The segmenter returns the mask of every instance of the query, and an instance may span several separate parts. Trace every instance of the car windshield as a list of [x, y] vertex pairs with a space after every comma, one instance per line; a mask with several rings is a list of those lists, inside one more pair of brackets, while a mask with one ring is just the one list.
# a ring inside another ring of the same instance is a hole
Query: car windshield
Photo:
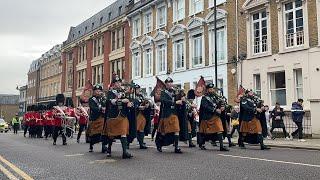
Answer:
[[0, 123], [4, 123], [5, 121], [2, 119], [0, 119]]

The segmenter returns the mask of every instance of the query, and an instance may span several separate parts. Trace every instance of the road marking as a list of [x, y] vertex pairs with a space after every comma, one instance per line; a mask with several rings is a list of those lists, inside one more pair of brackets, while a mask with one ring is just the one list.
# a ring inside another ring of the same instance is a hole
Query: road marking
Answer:
[[259, 158], [248, 157], [242, 156], [227, 155], [223, 154], [218, 154], [219, 156], [230, 157], [243, 159], [247, 159], [261, 161], [272, 162], [286, 164], [298, 165], [302, 166], [315, 167], [320, 168], [320, 165], [308, 164], [302, 163], [290, 162], [286, 161], [274, 160]]
[[93, 164], [97, 163], [101, 164], [108, 163], [113, 163], [117, 161], [114, 159], [104, 159], [102, 160], [97, 160], [89, 162], [89, 164]]
[[66, 157], [70, 157], [83, 156], [85, 154], [73, 154], [69, 155], [63, 155]]
[[4, 173], [8, 178], [8, 179], [13, 180], [17, 180], [19, 179], [15, 176], [3, 166], [0, 164], [0, 171]]
[[1, 161], [9, 167], [24, 179], [27, 180], [33, 180], [33, 178], [28, 175], [20, 169], [5, 159], [0, 155], [0, 161]]

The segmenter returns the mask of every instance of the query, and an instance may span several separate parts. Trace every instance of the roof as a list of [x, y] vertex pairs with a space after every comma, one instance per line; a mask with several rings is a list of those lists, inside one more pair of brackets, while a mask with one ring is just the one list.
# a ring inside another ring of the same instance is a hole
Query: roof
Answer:
[[152, 2], [156, 1], [158, 0], [139, 0], [139, 1], [135, 3], [133, 2], [132, 1], [129, 5], [128, 15], [129, 14], [143, 7]]
[[50, 49], [50, 50], [43, 54], [42, 55], [40, 59], [40, 65], [45, 64], [56, 58], [61, 57], [61, 50], [62, 44], [57, 44], [59, 45], [56, 45]]
[[19, 101], [19, 95], [14, 95], [0, 94], [0, 105], [17, 105]]
[[28, 74], [36, 71], [39, 69], [40, 64], [39, 61], [40, 63], [40, 58], [35, 60], [31, 63]]
[[62, 45], [66, 45], [78, 39], [100, 27], [109, 22], [125, 14], [127, 9], [126, 7], [131, 0], [117, 0], [112, 4], [110, 5], [91, 17], [75, 27], [71, 27], [69, 33], [67, 40]]

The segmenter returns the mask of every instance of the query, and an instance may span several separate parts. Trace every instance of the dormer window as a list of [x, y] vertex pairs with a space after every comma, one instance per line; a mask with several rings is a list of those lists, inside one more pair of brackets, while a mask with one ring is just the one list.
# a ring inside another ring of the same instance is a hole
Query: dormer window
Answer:
[[92, 30], [94, 27], [94, 23], [92, 23]]
[[112, 12], [109, 12], [108, 19], [110, 21], [112, 16]]
[[103, 17], [101, 17], [100, 20], [100, 25], [101, 25], [103, 21]]

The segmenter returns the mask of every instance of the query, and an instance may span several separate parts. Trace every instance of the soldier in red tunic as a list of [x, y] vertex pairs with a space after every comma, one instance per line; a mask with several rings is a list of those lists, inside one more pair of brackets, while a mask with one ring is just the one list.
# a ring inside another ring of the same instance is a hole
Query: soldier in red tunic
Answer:
[[83, 131], [86, 130], [89, 117], [88, 112], [89, 112], [89, 108], [88, 99], [81, 98], [79, 107], [76, 108], [76, 116], [78, 121], [79, 127], [79, 131], [77, 137], [77, 143], [81, 142], [80, 141], [80, 138]]

